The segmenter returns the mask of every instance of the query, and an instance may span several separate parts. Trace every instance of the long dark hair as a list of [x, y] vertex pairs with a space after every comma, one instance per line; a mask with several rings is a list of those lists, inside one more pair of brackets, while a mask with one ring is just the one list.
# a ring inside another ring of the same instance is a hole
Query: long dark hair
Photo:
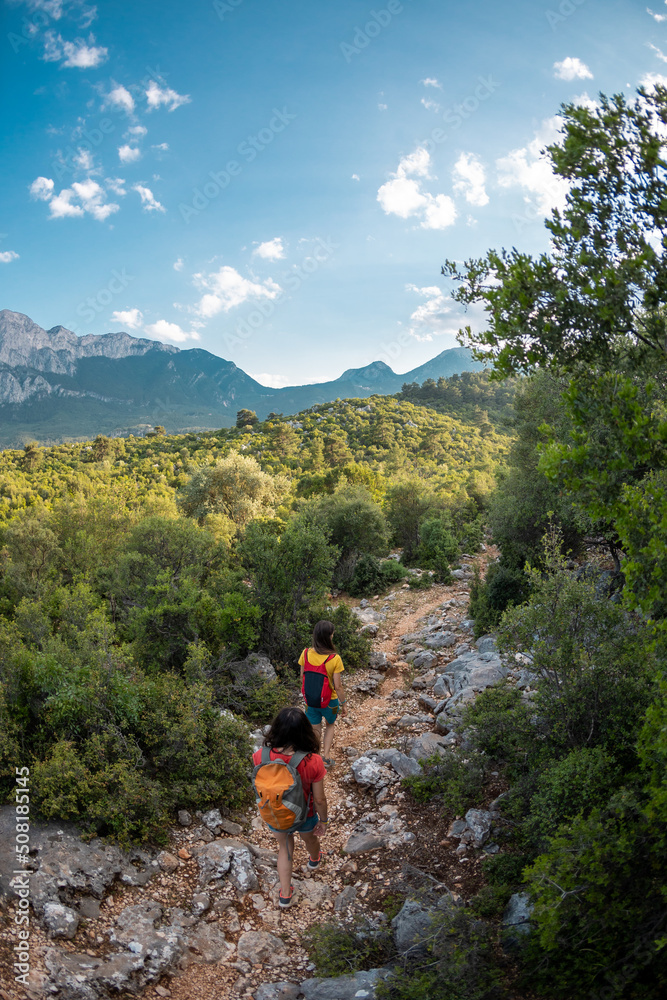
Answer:
[[325, 620], [321, 620], [315, 626], [313, 632], [313, 647], [318, 654], [326, 654], [337, 653], [332, 638], [334, 631], [334, 625], [331, 621]]
[[265, 738], [265, 745], [271, 749], [291, 747], [296, 751], [311, 753], [319, 753], [320, 747], [320, 742], [310, 722], [304, 712], [296, 707], [286, 707], [280, 711], [271, 724], [269, 732]]

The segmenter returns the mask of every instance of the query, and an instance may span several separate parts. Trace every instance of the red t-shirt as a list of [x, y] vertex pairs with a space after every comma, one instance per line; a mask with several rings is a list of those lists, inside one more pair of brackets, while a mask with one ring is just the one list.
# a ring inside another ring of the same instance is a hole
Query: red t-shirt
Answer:
[[[297, 771], [301, 778], [304, 792], [309, 805], [308, 817], [314, 816], [314, 801], [310, 799], [311, 787], [313, 783], [323, 780], [326, 774], [326, 770], [321, 755], [314, 753], [310, 753], [297, 767]], [[292, 755], [277, 752], [272, 749], [270, 753], [270, 759], [281, 759], [288, 762]], [[261, 763], [262, 752], [260, 748], [253, 755], [253, 761], [254, 765]]]

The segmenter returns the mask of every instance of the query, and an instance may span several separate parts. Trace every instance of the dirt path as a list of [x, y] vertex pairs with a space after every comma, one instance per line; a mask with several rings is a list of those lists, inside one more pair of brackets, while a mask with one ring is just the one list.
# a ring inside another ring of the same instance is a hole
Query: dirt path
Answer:
[[[176, 1000], [209, 1000], [252, 996], [260, 983], [287, 980], [298, 981], [314, 974], [302, 938], [312, 924], [351, 916], [348, 911], [334, 914], [334, 900], [348, 885], [358, 890], [354, 912], [379, 917], [383, 900], [394, 893], [405, 866], [436, 876], [465, 897], [474, 894], [481, 882], [477, 862], [465, 858], [465, 864], [453, 853], [457, 843], [446, 841], [447, 825], [438, 806], [416, 806], [397, 786], [387, 799], [388, 806], [397, 805], [408, 830], [415, 834], [414, 842], [396, 850], [382, 849], [350, 860], [342, 851], [358, 818], [377, 808], [374, 798], [349, 779], [349, 763], [366, 751], [397, 745], [397, 730], [388, 720], [397, 718], [397, 701], [388, 698], [397, 687], [410, 692], [398, 712], [417, 711], [417, 694], [410, 689], [413, 673], [409, 665], [397, 658], [400, 637], [415, 630], [421, 621], [453, 598], [457, 604], [448, 613], [459, 622], [467, 617], [469, 585], [458, 581], [452, 585], [437, 585], [426, 591], [399, 591], [375, 638], [372, 648], [385, 653], [394, 663], [374, 696], [355, 692], [354, 686], [366, 673], [347, 675], [349, 718], [337, 722], [333, 751], [337, 764], [328, 774], [325, 785], [331, 821], [323, 846], [326, 856], [325, 867], [309, 878], [303, 870], [308, 855], [298, 837], [295, 861], [295, 886], [299, 897], [291, 909], [280, 913], [277, 908], [277, 885], [269, 897], [262, 893], [266, 905], [257, 910], [258, 900], [246, 901], [238, 914], [236, 910], [220, 917], [231, 938], [237, 939], [242, 930], [267, 930], [280, 936], [288, 945], [289, 961], [282, 967], [245, 967], [243, 963], [228, 965], [194, 965], [187, 974], [143, 991], [146, 998], [170, 996]], [[249, 839], [258, 846], [273, 851], [276, 841], [257, 819]], [[386, 598], [370, 601], [370, 606], [379, 610]], [[420, 725], [411, 732], [413, 736], [432, 727]], [[329, 891], [313, 890], [313, 884], [327, 887]], [[450, 649], [444, 663], [455, 655]]]
[[[322, 846], [326, 856], [324, 868], [309, 877], [303, 869], [308, 855], [297, 837], [294, 877], [296, 903], [283, 913], [277, 909], [277, 872], [271, 858], [276, 842], [253, 810], [248, 813], [240, 837], [264, 855], [256, 861], [261, 889], [238, 900], [228, 886], [210, 893], [212, 903], [201, 924], [218, 923], [228, 941], [236, 943], [244, 931], [268, 931], [280, 937], [287, 947], [284, 964], [251, 966], [244, 961], [202, 963], [202, 955], [192, 954], [189, 967], [144, 989], [141, 995], [147, 999], [170, 997], [179, 1000], [222, 1000], [252, 997], [261, 982], [301, 981], [314, 974], [303, 936], [311, 925], [330, 920], [352, 920], [356, 914], [383, 921], [387, 897], [415, 889], [410, 879], [436, 879], [467, 899], [481, 887], [480, 862], [474, 856], [461, 858], [455, 854], [456, 842], [447, 839], [447, 823], [438, 804], [417, 805], [398, 782], [389, 788], [380, 807], [372, 791], [362, 790], [350, 774], [350, 762], [374, 749], [402, 746], [407, 739], [433, 729], [432, 722], [422, 722], [403, 730], [395, 728], [399, 715], [423, 713], [418, 706], [419, 692], [412, 689], [415, 670], [399, 657], [400, 637], [418, 630], [432, 613], [445, 614], [453, 631], [459, 631], [459, 645], [471, 637], [459, 627], [468, 615], [469, 585], [464, 580], [419, 591], [399, 589], [393, 599], [381, 598], [369, 602], [370, 607], [386, 614], [373, 641], [373, 651], [386, 653], [391, 664], [374, 694], [368, 695], [354, 689], [372, 674], [369, 670], [345, 675], [349, 715], [337, 722], [333, 751], [337, 765], [329, 771], [325, 784], [331, 822]], [[176, 906], [191, 914], [194, 894], [200, 891], [198, 865], [190, 850], [201, 842], [202, 827], [174, 828], [168, 850], [178, 858], [178, 869], [156, 875], [144, 889], [115, 884], [113, 892], [103, 901], [100, 917], [81, 927], [74, 941], [60, 944], [67, 950], [102, 956], [113, 951], [106, 934], [123, 908], [154, 899], [165, 911]], [[397, 816], [405, 839], [350, 859], [342, 850], [357, 824], [381, 813], [384, 820]], [[455, 647], [440, 651], [438, 668], [457, 655]], [[39, 929], [35, 958], [51, 944]], [[27, 994], [0, 989], [0, 997], [11, 1000]], [[492, 548], [481, 558], [482, 568], [496, 553]], [[391, 697], [400, 688], [406, 696]], [[341, 906], [341, 899], [350, 899], [350, 905]]]

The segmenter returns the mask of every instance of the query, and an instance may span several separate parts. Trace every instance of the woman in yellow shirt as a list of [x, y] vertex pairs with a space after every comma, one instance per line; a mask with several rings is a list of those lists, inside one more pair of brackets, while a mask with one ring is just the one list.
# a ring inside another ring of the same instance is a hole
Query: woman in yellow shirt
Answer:
[[[343, 663], [333, 644], [334, 625], [331, 621], [323, 620], [316, 624], [313, 633], [313, 645], [303, 652], [299, 660], [301, 671], [301, 683], [307, 705], [306, 714], [317, 734], [318, 738], [322, 738], [322, 718], [326, 720], [327, 724], [322, 741], [322, 754], [325, 765], [330, 768], [335, 762], [329, 757], [334, 735], [334, 725], [339, 711], [346, 717], [346, 698], [342, 682]], [[326, 673], [326, 678], [331, 689], [331, 698], [327, 706], [322, 707], [320, 698], [317, 692], [317, 675], [324, 676], [323, 666]], [[309, 681], [315, 679], [315, 684], [304, 682], [304, 674], [311, 674]]]

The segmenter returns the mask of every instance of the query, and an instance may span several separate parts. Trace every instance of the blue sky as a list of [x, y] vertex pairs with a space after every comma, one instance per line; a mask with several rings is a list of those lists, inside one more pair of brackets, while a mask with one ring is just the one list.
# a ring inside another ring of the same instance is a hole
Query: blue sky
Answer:
[[462, 318], [439, 271], [443, 259], [482, 256], [488, 247], [513, 246], [536, 252], [547, 246], [543, 217], [564, 195], [538, 154], [555, 137], [559, 104], [667, 80], [667, 5], [618, 0], [473, 0], [467, 3], [448, 0], [319, 0], [166, 0], [137, 3], [78, 0], [5, 0], [2, 11], [0, 74], [6, 95], [0, 252], [0, 306], [26, 313], [46, 329], [59, 323], [82, 335], [120, 330], [189, 348], [200, 347], [233, 361], [265, 384], [280, 385], [327, 379], [381, 357], [402, 373], [452, 346]]

